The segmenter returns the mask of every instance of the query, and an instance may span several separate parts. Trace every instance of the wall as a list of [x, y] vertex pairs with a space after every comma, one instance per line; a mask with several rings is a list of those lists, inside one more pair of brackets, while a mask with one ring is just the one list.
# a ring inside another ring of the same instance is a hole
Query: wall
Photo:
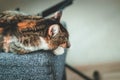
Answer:
[[120, 62], [120, 1], [112, 0], [113, 1], [107, 0], [99, 1], [101, 0], [82, 1], [76, 0], [73, 6], [69, 7], [69, 9], [66, 9], [65, 14], [63, 17], [66, 22], [67, 20], [69, 31], [70, 31], [71, 39], [72, 46], [69, 52], [69, 54], [67, 58], [67, 62], [73, 64], [77, 65], [80, 64], [80, 65], [87, 64], [93, 64], [116, 62]]
[[[110, 62], [120, 62], [120, 19], [120, 1], [118, 0], [74, 0], [74, 4], [71, 6], [65, 9], [63, 15], [62, 20], [63, 20], [67, 23], [68, 29], [70, 33], [71, 48], [69, 50], [67, 57], [67, 63], [74, 65], [78, 65], [95, 64]], [[0, 3], [0, 9], [1, 11], [9, 9], [13, 9], [16, 7], [20, 7], [22, 11], [27, 12], [25, 13], [30, 13], [34, 14], [44, 10], [45, 9], [61, 1], [59, 0], [33, 0], [35, 1], [29, 0], [1, 0]]]

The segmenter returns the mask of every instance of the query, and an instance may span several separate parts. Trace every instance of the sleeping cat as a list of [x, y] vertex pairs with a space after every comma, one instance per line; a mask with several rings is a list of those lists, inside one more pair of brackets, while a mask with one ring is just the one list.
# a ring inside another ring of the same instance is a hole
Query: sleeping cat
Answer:
[[24, 54], [39, 50], [52, 50], [54, 54], [59, 55], [64, 53], [64, 48], [69, 48], [70, 46], [69, 40], [69, 36], [68, 32], [63, 26], [60, 22], [60, 19], [62, 15], [62, 12], [60, 11], [56, 12], [52, 17], [48, 18], [43, 18], [39, 16], [33, 15], [27, 15], [23, 13], [15, 11], [5, 11], [1, 13], [0, 14], [0, 48], [5, 52], [9, 52], [21, 54]]

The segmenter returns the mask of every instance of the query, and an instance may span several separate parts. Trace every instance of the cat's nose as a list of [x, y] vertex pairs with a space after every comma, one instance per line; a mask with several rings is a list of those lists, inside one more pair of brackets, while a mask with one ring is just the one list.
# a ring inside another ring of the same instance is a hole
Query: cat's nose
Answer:
[[66, 43], [61, 44], [61, 47], [66, 48], [70, 48], [71, 44], [70, 46], [70, 42], [66, 42]]
[[67, 48], [70, 48], [71, 45], [69, 41], [66, 45]]

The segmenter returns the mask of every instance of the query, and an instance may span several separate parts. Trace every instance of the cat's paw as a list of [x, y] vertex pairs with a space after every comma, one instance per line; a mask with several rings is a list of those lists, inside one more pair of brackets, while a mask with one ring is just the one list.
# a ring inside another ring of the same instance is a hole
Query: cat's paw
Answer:
[[53, 51], [55, 55], [62, 55], [64, 52], [64, 48], [60, 47], [59, 47]]

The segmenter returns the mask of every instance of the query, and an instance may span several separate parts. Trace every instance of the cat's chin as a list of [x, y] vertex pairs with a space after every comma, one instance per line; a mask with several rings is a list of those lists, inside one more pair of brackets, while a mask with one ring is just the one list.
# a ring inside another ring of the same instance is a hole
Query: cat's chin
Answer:
[[64, 52], [64, 48], [63, 47], [59, 47], [53, 51], [55, 55], [62, 55]]

